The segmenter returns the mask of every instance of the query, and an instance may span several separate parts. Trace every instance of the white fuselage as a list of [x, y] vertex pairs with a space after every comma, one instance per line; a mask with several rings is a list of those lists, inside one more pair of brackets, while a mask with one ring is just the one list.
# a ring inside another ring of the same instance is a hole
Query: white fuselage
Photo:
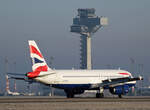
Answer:
[[[128, 71], [120, 70], [54, 70], [54, 74], [51, 74], [47, 76], [39, 77], [38, 77], [34, 79], [45, 84], [100, 84], [103, 80], [119, 78], [128, 77], [132, 77], [130, 73]], [[136, 83], [134, 82], [136, 81], [132, 82], [132, 83]], [[122, 74], [119, 73], [124, 73]], [[127, 74], [124, 74], [125, 73]]]

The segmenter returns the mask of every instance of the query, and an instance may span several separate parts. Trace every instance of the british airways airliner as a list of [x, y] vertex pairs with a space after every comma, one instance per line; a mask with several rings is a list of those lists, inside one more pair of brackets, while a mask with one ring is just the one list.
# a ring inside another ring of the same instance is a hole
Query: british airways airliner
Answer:
[[67, 98], [73, 98], [75, 94], [80, 94], [84, 93], [85, 90], [97, 90], [96, 97], [97, 98], [103, 98], [104, 96], [104, 89], [109, 89], [110, 93], [111, 93], [118, 96], [120, 98], [124, 95], [128, 93], [132, 86], [133, 87], [134, 87], [136, 83], [136, 80], [143, 80], [143, 78], [141, 76], [134, 78], [131, 74], [130, 72], [123, 70], [54, 70], [49, 67], [46, 62], [37, 45], [35, 41], [31, 40], [29, 40], [30, 55], [32, 60], [33, 65], [32, 66], [32, 72], [27, 72], [29, 73], [24, 74], [25, 78], [17, 77], [22, 74], [10, 73], [7, 74], [9, 75], [14, 75], [16, 76], [11, 76], [11, 78], [23, 80], [28, 81], [34, 81], [42, 83], [46, 85], [51, 86], [55, 88], [63, 89], [65, 91]]

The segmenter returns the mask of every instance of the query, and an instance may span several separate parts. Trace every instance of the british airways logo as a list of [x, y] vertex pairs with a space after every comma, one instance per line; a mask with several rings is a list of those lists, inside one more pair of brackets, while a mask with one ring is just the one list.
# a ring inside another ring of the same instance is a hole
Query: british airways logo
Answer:
[[39, 56], [42, 58], [44, 57], [42, 55], [34, 46], [30, 45], [30, 52]]
[[44, 62], [36, 58], [34, 58], [34, 63], [42, 63]]

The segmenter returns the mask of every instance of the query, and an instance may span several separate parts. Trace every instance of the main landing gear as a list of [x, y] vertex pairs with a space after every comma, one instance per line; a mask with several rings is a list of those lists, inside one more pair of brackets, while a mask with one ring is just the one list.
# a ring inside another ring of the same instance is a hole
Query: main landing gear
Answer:
[[65, 91], [67, 98], [74, 98], [74, 94], [72, 90], [65, 90]]
[[117, 96], [120, 98], [122, 98], [122, 95], [120, 94]]
[[96, 94], [96, 98], [104, 98], [104, 89], [103, 88], [99, 88], [99, 89]]
[[96, 98], [104, 98], [104, 94], [102, 93], [96, 93]]
[[72, 93], [66, 93], [68, 99], [69, 98], [74, 98], [74, 94]]

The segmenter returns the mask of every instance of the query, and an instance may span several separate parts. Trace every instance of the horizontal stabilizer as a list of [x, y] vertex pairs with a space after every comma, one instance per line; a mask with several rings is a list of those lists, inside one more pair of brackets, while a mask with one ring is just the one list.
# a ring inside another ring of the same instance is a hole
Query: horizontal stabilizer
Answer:
[[26, 74], [18, 73], [7, 73], [7, 75], [11, 75], [22, 76], [26, 76]]
[[12, 78], [10, 79], [22, 80], [27, 80], [25, 78], [13, 77], [9, 77], [9, 79]]

